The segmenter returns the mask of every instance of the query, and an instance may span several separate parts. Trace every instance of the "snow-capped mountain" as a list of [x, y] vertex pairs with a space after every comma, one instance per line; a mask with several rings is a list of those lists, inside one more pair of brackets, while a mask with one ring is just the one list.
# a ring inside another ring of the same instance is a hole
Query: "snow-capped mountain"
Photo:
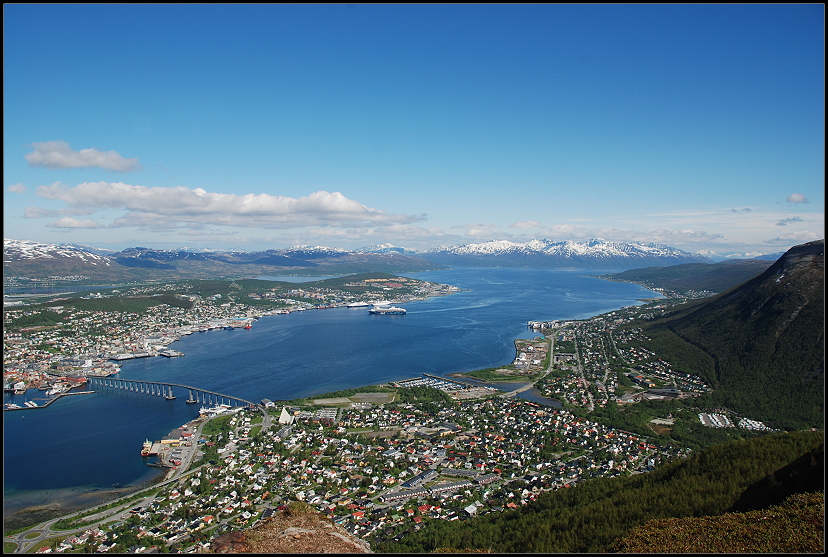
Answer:
[[551, 267], [631, 268], [673, 265], [694, 262], [711, 262], [709, 258], [660, 244], [622, 243], [596, 239], [582, 243], [567, 241], [534, 240], [527, 242], [495, 241], [418, 251], [385, 244], [351, 251], [338, 248], [299, 245], [288, 248], [255, 252], [231, 251], [193, 251], [182, 249], [167, 250], [135, 247], [105, 256], [94, 253], [95, 248], [49, 244], [20, 240], [4, 239], [4, 272], [9, 275], [44, 276], [73, 273], [103, 278], [116, 278], [162, 276], [187, 278], [234, 275], [241, 273], [266, 274], [278, 271], [342, 274], [377, 271], [386, 272], [420, 271], [450, 266]]
[[234, 250], [222, 251], [193, 251], [182, 249], [165, 250], [142, 247], [128, 248], [107, 257], [86, 251], [84, 246], [72, 246], [49, 244], [20, 240], [4, 239], [4, 273], [8, 276], [38, 277], [75, 274], [102, 280], [116, 280], [173, 278], [211, 278], [231, 276], [288, 273], [331, 274], [348, 274], [370, 272], [412, 272], [437, 269], [443, 267], [413, 254], [359, 252], [321, 246], [294, 246], [290, 248], [251, 252]]
[[423, 253], [422, 256], [432, 261], [452, 265], [460, 265], [539, 266], [543, 267], [572, 266], [614, 267], [661, 266], [695, 262], [711, 262], [708, 258], [697, 254], [693, 254], [661, 244], [625, 243], [607, 241], [602, 239], [594, 239], [582, 243], [567, 241], [533, 240], [522, 244], [503, 240], [449, 247], [434, 248]]
[[95, 266], [109, 266], [113, 264], [112, 260], [108, 257], [87, 251], [79, 246], [59, 245], [22, 240], [16, 240], [4, 238], [3, 258], [4, 264], [23, 261], [47, 260], [56, 265], [62, 262], [70, 261]]
[[359, 248], [354, 252], [361, 253], [406, 253], [410, 254], [415, 253], [422, 253], [422, 250], [411, 250], [406, 248], [395, 246], [389, 243], [388, 243], [367, 247]]

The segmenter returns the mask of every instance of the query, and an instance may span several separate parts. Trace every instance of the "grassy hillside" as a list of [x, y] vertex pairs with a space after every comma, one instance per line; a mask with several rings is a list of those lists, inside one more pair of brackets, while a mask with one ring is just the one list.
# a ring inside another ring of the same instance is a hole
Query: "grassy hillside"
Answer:
[[824, 553], [824, 514], [825, 510], [824, 493], [804, 493], [792, 496], [783, 503], [770, 509], [743, 513], [726, 513], [720, 516], [693, 518], [653, 520], [635, 529], [613, 545], [608, 551], [624, 553]]

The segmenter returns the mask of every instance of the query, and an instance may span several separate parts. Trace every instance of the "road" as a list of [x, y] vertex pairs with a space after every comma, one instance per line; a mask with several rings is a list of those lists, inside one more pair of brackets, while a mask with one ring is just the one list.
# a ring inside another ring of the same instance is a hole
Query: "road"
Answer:
[[576, 337], [576, 355], [577, 371], [582, 381], [582, 385], [585, 390], [589, 400], [589, 404], [586, 410], [591, 413], [594, 409], [594, 400], [591, 392], [589, 388], [589, 384], [586, 380], [584, 374], [580, 352], [580, 343], [578, 343]]

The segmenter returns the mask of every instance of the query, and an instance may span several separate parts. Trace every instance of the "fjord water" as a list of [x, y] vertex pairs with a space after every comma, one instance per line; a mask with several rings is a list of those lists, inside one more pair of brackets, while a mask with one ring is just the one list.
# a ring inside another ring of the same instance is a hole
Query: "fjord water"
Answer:
[[[186, 354], [178, 358], [149, 358], [124, 361], [119, 378], [179, 383], [259, 402], [262, 398], [285, 400], [428, 374], [441, 375], [507, 364], [515, 357], [513, 340], [538, 336], [525, 325], [529, 320], [582, 319], [627, 306], [640, 304], [639, 299], [660, 296], [635, 284], [606, 281], [589, 276], [618, 270], [578, 269], [566, 270], [495, 268], [468, 268], [407, 274], [413, 278], [455, 285], [465, 291], [405, 304], [407, 315], [370, 315], [365, 308], [336, 308], [262, 317], [248, 330], [215, 330], [186, 336], [170, 346]], [[144, 438], [156, 439], [197, 416], [200, 405], [185, 405], [186, 392], [173, 401], [110, 389], [100, 389], [95, 394], [65, 397], [45, 409], [4, 413], [4, 511], [116, 486], [135, 486], [158, 475], [157, 470], [146, 467], [139, 454]], [[25, 396], [4, 395], [5, 402], [21, 402], [43, 395], [31, 389]]]

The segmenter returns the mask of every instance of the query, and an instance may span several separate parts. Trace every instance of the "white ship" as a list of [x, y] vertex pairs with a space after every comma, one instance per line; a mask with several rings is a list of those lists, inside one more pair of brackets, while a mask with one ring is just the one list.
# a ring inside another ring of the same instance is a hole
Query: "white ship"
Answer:
[[388, 302], [378, 302], [368, 311], [370, 314], [391, 315], [402, 315], [406, 314], [406, 309], [394, 306], [393, 306]]
[[207, 416], [209, 417], [218, 415], [232, 410], [232, 406], [225, 404], [220, 404], [212, 408], [202, 407], [198, 413], [202, 416]]
[[366, 302], [355, 302], [348, 304], [347, 307], [350, 308], [367, 307], [371, 305], [370, 303]]

